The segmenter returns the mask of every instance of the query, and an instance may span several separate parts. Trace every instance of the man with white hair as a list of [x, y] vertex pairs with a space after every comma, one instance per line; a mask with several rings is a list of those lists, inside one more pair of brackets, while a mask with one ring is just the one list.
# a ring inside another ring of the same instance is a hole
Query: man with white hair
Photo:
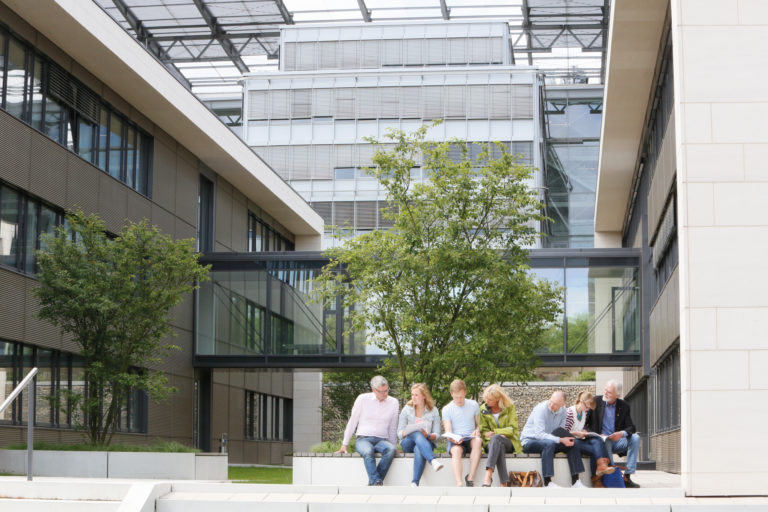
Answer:
[[620, 398], [622, 391], [622, 384], [614, 380], [609, 380], [604, 386], [604, 394], [595, 397], [595, 408], [589, 411], [586, 421], [587, 430], [607, 436], [605, 440], [606, 450], [610, 458], [611, 465], [613, 465], [613, 455], [627, 453], [627, 467], [624, 477], [625, 486], [635, 488], [640, 486], [631, 480], [631, 476], [636, 470], [640, 438], [636, 432], [636, 428], [631, 418], [629, 405]]
[[[398, 420], [399, 404], [395, 398], [388, 396], [389, 390], [388, 382], [383, 376], [377, 375], [370, 380], [371, 392], [360, 394], [356, 399], [345, 431], [342, 446], [336, 453], [347, 453], [347, 448], [354, 432], [356, 436], [355, 449], [362, 456], [368, 476], [368, 485], [375, 486], [381, 486], [394, 457], [396, 450], [396, 428]], [[377, 467], [375, 460], [375, 452], [381, 453], [381, 459]]]

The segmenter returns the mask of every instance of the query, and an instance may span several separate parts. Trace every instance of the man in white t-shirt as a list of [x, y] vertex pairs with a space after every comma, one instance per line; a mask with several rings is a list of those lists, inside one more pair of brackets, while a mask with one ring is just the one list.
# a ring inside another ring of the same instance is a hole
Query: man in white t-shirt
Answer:
[[[470, 487], [474, 486], [474, 476], [477, 471], [480, 461], [482, 449], [482, 439], [478, 427], [478, 421], [479, 407], [477, 402], [466, 398], [466, 386], [463, 380], [457, 379], [450, 384], [450, 393], [453, 399], [451, 403], [445, 406], [442, 411], [443, 428], [445, 432], [444, 437], [448, 437], [448, 450], [451, 454], [453, 474], [457, 485]], [[462, 481], [462, 457], [466, 452], [470, 452], [470, 467], [469, 472]], [[452, 439], [445, 434], [454, 434], [460, 438]]]

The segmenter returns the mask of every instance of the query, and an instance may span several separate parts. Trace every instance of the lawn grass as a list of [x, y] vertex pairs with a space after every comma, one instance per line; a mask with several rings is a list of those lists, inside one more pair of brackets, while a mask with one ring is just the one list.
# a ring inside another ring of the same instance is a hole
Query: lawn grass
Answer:
[[276, 467], [251, 467], [229, 466], [228, 474], [228, 478], [235, 483], [279, 484], [292, 484], [292, 468]]

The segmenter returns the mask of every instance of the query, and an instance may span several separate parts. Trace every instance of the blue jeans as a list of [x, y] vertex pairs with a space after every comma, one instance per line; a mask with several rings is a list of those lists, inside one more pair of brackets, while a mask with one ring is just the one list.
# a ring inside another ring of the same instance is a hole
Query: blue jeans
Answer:
[[601, 438], [589, 437], [585, 439], [575, 439], [575, 443], [579, 448], [582, 453], [586, 453], [590, 455], [590, 462], [591, 476], [595, 476], [596, 473], [597, 459], [602, 458], [607, 458], [608, 454], [604, 443]]
[[637, 458], [640, 440], [639, 434], [635, 433], [628, 437], [623, 437], [615, 442], [607, 440], [605, 442], [605, 447], [612, 464], [613, 466], [613, 454], [627, 452], [627, 468], [625, 474], [633, 474], [636, 470], [637, 462]]
[[414, 453], [413, 477], [411, 481], [418, 484], [423, 473], [426, 463], [430, 462], [435, 458], [433, 450], [434, 446], [431, 441], [427, 440], [422, 433], [417, 431], [410, 434], [401, 440], [401, 444], [402, 450], [407, 453]]
[[[373, 485], [384, 480], [394, 457], [396, 449], [390, 442], [385, 439], [376, 437], [357, 437], [355, 445], [356, 451], [362, 456], [367, 474], [369, 479], [368, 484]], [[381, 453], [381, 459], [377, 467], [374, 456], [376, 452]]]
[[566, 446], [559, 442], [548, 440], [533, 439], [526, 442], [523, 446], [523, 453], [541, 453], [542, 476], [550, 478], [554, 476], [554, 455], [557, 451], [565, 453], [567, 457], [571, 475], [579, 474], [585, 470], [582, 460], [581, 452], [578, 445], [575, 444], [571, 447]]

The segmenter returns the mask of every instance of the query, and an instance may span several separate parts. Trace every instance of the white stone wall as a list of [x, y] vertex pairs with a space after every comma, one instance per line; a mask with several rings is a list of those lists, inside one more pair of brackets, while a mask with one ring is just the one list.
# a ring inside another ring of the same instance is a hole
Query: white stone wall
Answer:
[[682, 483], [688, 495], [714, 495], [767, 494], [768, 473], [759, 434], [768, 422], [768, 242], [768, 96], [765, 91], [768, 83], [768, 3], [764, 0], [671, 0], [672, 30], [676, 98], [677, 176], [679, 214], [682, 423]]
[[322, 372], [307, 372], [295, 371], [293, 376], [293, 449], [297, 452], [307, 452], [312, 445], [321, 442], [322, 428], [321, 402], [322, 396]]

